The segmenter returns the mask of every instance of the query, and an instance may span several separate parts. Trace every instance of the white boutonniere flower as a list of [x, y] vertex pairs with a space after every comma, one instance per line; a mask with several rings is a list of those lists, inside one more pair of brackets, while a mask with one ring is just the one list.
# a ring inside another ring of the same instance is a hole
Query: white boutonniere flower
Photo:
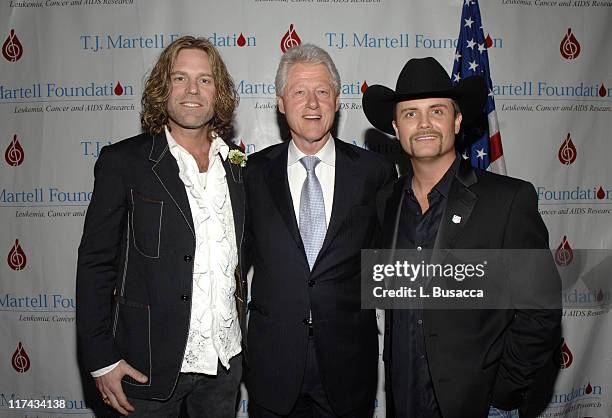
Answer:
[[228, 156], [230, 162], [244, 168], [246, 165], [248, 158], [245, 153], [239, 150], [233, 149], [229, 151]]

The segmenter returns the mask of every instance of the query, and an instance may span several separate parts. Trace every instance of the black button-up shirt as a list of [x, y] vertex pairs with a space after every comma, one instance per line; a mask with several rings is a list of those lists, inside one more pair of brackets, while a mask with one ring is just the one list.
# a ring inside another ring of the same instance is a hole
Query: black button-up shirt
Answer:
[[[391, 355], [393, 364], [391, 373], [393, 396], [397, 418], [436, 417], [440, 416], [427, 361], [423, 328], [423, 310], [418, 309], [401, 309], [393, 311], [392, 351]], [[429, 249], [433, 248], [443, 214], [445, 210], [452, 182], [458, 170], [461, 156], [457, 156], [454, 162], [441, 179], [427, 195], [429, 206], [428, 210], [423, 214], [412, 189], [413, 170], [409, 167], [399, 225], [397, 248], [408, 249]]]

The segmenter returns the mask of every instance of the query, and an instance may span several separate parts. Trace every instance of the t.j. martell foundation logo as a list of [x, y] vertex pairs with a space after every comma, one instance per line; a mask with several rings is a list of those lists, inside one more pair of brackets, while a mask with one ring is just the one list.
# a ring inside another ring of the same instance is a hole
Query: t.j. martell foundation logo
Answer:
[[284, 53], [291, 48], [301, 44], [301, 40], [294, 28], [294, 24], [290, 24], [289, 29], [282, 38], [280, 43], [280, 47], [283, 53]]
[[22, 57], [23, 53], [23, 47], [16, 34], [14, 29], [11, 29], [9, 35], [3, 44], [2, 49], [2, 54], [7, 61], [12, 62], [16, 62]]
[[566, 369], [570, 367], [573, 362], [573, 354], [569, 348], [566, 341], [563, 338], [562, 342], [561, 353], [561, 362], [560, 366], [562, 369]]
[[20, 143], [17, 138], [17, 135], [15, 134], [7, 147], [5, 151], [5, 160], [9, 166], [13, 166], [14, 167], [18, 166], [22, 164], [24, 160], [24, 151]]
[[361, 93], [364, 94], [368, 87], [369, 87], [366, 81], [364, 80], [360, 88]]
[[10, 268], [17, 271], [23, 270], [25, 268], [27, 260], [25, 253], [19, 243], [19, 240], [16, 239], [14, 244], [8, 254], [7, 258], [7, 262]]
[[19, 342], [17, 348], [14, 352], [12, 356], [11, 363], [13, 368], [19, 373], [23, 373], [27, 372], [30, 368], [31, 364], [29, 357], [26, 352], [21, 342]]
[[558, 158], [561, 163], [565, 165], [569, 165], [575, 162], [577, 155], [577, 150], [571, 138], [570, 133], [568, 133], [565, 140], [562, 143], [558, 151]]
[[577, 58], [581, 52], [581, 48], [580, 44], [572, 32], [571, 28], [568, 28], [566, 34], [563, 38], [560, 45], [560, 52], [562, 57], [568, 60], [572, 60]]
[[573, 259], [573, 251], [566, 236], [564, 236], [561, 243], [555, 252], [555, 260], [556, 264], [563, 267], [570, 265]]

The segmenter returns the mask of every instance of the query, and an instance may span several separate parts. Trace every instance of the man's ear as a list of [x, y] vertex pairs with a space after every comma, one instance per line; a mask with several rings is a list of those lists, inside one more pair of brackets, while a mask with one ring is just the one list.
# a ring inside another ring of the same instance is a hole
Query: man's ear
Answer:
[[395, 132], [395, 135], [398, 140], [399, 140], [399, 134], [396, 122], [394, 121], [396, 120], [392, 120], [392, 125]]
[[277, 96], [277, 101], [278, 109], [280, 113], [285, 114], [283, 98], [281, 96]]
[[463, 114], [459, 113], [455, 116], [455, 122], [454, 120], [455, 127], [454, 132], [455, 130], [455, 135], [457, 135], [461, 129], [462, 115]]

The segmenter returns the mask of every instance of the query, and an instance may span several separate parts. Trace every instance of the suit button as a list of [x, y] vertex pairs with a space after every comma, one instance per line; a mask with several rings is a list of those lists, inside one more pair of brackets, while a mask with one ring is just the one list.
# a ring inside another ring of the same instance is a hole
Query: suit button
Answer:
[[184, 257], [184, 261], [187, 262], [191, 262], [193, 259], [194, 258], [190, 255], [185, 255]]
[[417, 248], [417, 251], [421, 251], [422, 249], [422, 247], [421, 246], [417, 246], [416, 250]]
[[313, 287], [315, 284], [315, 280], [312, 280], [312, 279], [308, 281], [308, 285], [309, 287]]
[[189, 295], [185, 294], [184, 294], [182, 295], [181, 296], [181, 300], [185, 301], [189, 301], [190, 297], [189, 299]]
[[311, 320], [308, 318], [306, 318], [302, 320], [302, 324], [306, 326], [312, 325], [311, 324]]

